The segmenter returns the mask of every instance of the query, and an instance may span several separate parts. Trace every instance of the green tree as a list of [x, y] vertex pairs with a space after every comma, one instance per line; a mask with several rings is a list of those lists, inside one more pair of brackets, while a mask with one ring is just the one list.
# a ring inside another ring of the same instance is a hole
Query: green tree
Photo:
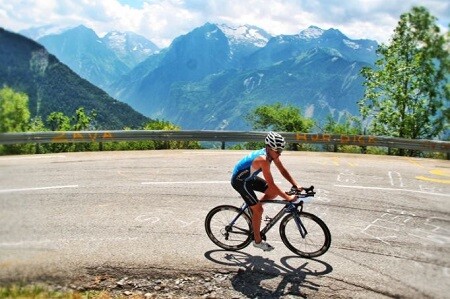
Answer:
[[62, 112], [52, 112], [47, 118], [47, 123], [51, 131], [66, 131], [70, 130], [71, 126], [70, 122], [70, 118], [67, 116]]
[[448, 39], [440, 31], [435, 18], [423, 7], [413, 7], [411, 11], [402, 15], [389, 45], [381, 45], [378, 50], [380, 57], [377, 61], [374, 69], [367, 67], [362, 69], [362, 74], [366, 80], [364, 84], [366, 88], [363, 99], [359, 102], [361, 115], [368, 124], [369, 129], [372, 134], [414, 139], [423, 138], [430, 139], [439, 135], [445, 128], [445, 105], [448, 109], [449, 90], [446, 85], [449, 78], [449, 64]]
[[30, 113], [28, 105], [28, 97], [25, 93], [16, 92], [12, 89], [8, 87], [3, 87], [5, 88], [0, 89], [0, 132], [23, 132], [27, 131], [29, 125], [30, 117]]
[[[35, 116], [37, 117], [32, 118], [30, 122], [30, 125], [28, 131], [31, 132], [41, 132], [48, 131], [41, 117], [39, 116]], [[49, 145], [47, 144], [42, 144], [36, 143], [34, 152], [39, 154], [46, 153], [49, 151]], [[31, 149], [29, 153], [32, 153]]]
[[96, 116], [97, 115], [95, 110], [91, 111], [91, 113], [90, 114], [86, 114], [83, 107], [81, 107], [76, 110], [75, 115], [71, 118], [74, 122], [73, 126], [72, 127], [74, 131], [88, 130], [90, 127]]
[[360, 120], [356, 117], [352, 116], [348, 115], [350, 116], [345, 117], [342, 122], [337, 122], [332, 116], [328, 116], [324, 127], [323, 130], [324, 133], [336, 134], [355, 135], [361, 134], [361, 124]]
[[246, 118], [255, 130], [270, 130], [282, 132], [309, 132], [314, 124], [313, 120], [303, 116], [299, 108], [291, 105], [283, 105], [280, 103], [274, 103], [276, 104], [259, 106], [249, 113]]
[[[314, 125], [314, 121], [311, 119], [303, 116], [299, 108], [292, 105], [283, 105], [280, 103], [276, 103], [271, 105], [265, 105], [257, 107], [246, 116], [246, 120], [251, 124], [254, 130], [270, 130], [280, 132], [309, 132]], [[248, 143], [246, 148], [253, 148], [260, 147], [261, 143]], [[298, 148], [298, 144], [294, 144], [290, 147], [296, 151]]]
[[[62, 112], [52, 112], [46, 119], [48, 125], [51, 131], [69, 131], [71, 127], [70, 122], [70, 118]], [[71, 151], [74, 145], [67, 143], [51, 143], [45, 146], [48, 151], [53, 152], [66, 152]]]
[[[107, 150], [144, 150], [167, 149], [197, 149], [201, 148], [200, 142], [194, 141], [168, 141], [149, 140], [145, 141], [129, 141], [110, 143], [105, 144], [104, 148]], [[156, 130], [173, 131], [177, 131], [181, 130], [181, 128], [167, 121], [159, 120], [152, 120], [152, 121], [145, 123], [142, 128], [144, 130]]]
[[[190, 141], [150, 141], [154, 144], [154, 149], [177, 149], [184, 148], [195, 149], [202, 148], [198, 142]], [[149, 122], [143, 126], [143, 130], [158, 130], [177, 131], [181, 130], [181, 127], [175, 125], [167, 121], [159, 120], [155, 120], [150, 122]]]
[[[86, 114], [84, 107], [79, 107], [76, 111], [72, 118], [73, 123], [72, 130], [76, 131], [89, 130], [92, 125], [95, 118], [97, 114], [94, 109], [90, 114]], [[97, 144], [93, 142], [88, 143], [84, 142], [82, 143], [75, 143], [74, 148], [75, 151], [90, 151], [95, 149]]]
[[[23, 93], [17, 92], [8, 87], [0, 88], [0, 133], [13, 132], [26, 132], [29, 126], [30, 114], [28, 103], [29, 100], [27, 95]], [[28, 153], [32, 147], [26, 144], [15, 144], [13, 145], [8, 145], [0, 146], [0, 152], [6, 154], [17, 154]]]
[[[328, 116], [324, 127], [323, 128], [323, 132], [325, 133], [341, 135], [357, 135], [361, 134], [361, 122], [359, 117], [348, 115], [344, 117], [342, 122], [337, 122], [331, 115]], [[361, 150], [358, 146], [344, 145], [340, 146], [336, 145], [325, 145], [325, 149], [336, 152], [340, 150], [344, 152], [357, 152]], [[363, 147], [362, 150], [365, 151], [365, 147]]]

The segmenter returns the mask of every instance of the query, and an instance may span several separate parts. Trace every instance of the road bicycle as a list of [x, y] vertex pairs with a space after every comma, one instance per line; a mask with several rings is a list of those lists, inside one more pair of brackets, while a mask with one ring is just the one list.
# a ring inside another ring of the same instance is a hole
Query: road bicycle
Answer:
[[[266, 241], [266, 234], [280, 219], [279, 233], [282, 240], [286, 247], [299, 256], [307, 258], [313, 258], [323, 255], [329, 248], [331, 244], [331, 234], [326, 224], [317, 216], [302, 210], [305, 201], [309, 201], [315, 195], [314, 186], [301, 190], [292, 189], [286, 194], [298, 196], [296, 200], [291, 202], [280, 200], [263, 200], [262, 203], [275, 204], [279, 204], [283, 206], [278, 213], [272, 218], [265, 216], [266, 223], [261, 232], [262, 239]], [[243, 249], [250, 244], [253, 239], [253, 234], [251, 222], [251, 210], [245, 202], [240, 208], [230, 205], [221, 205], [214, 208], [208, 213], [205, 219], [205, 225], [206, 233], [213, 243], [226, 250], [234, 251]]]

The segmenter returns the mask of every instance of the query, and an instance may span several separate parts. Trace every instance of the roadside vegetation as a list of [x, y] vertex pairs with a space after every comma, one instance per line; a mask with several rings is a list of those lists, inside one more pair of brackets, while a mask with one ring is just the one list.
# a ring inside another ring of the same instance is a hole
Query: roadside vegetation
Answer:
[[61, 299], [122, 299], [126, 298], [131, 299], [145, 298], [144, 295], [131, 295], [113, 293], [108, 291], [77, 291], [67, 290], [59, 291], [53, 290], [45, 286], [34, 284], [21, 286], [17, 285], [13, 285], [4, 287], [0, 287], [0, 298], [4, 298], [7, 299], [11, 298], [30, 299], [46, 299], [48, 298]]
[[[413, 139], [429, 139], [450, 140], [450, 99], [450, 33], [441, 34], [435, 18], [423, 7], [413, 7], [410, 12], [402, 14], [389, 44], [382, 44], [377, 51], [379, 58], [373, 67], [365, 67], [360, 71], [365, 80], [365, 94], [359, 102], [360, 116], [346, 115], [337, 120], [331, 116], [322, 124], [304, 116], [300, 107], [278, 103], [257, 107], [245, 117], [254, 130], [290, 132], [386, 136]], [[0, 132], [27, 132], [96, 130], [96, 111], [87, 111], [81, 106], [70, 116], [56, 110], [45, 119], [38, 117], [30, 119], [28, 96], [4, 86], [0, 91]], [[0, 154], [19, 154], [69, 152], [74, 151], [176, 149], [197, 149], [203, 146], [198, 142], [164, 141], [145, 141], [98, 143], [57, 143], [37, 145], [32, 144], [14, 145], [0, 145]], [[348, 145], [344, 146], [292, 144], [290, 150], [322, 150], [340, 152], [363, 152], [375, 154], [422, 155], [422, 153], [400, 149], [391, 150], [373, 147], [364, 148]], [[178, 126], [163, 120], [154, 120], [142, 125], [141, 130], [182, 130]], [[233, 145], [235, 149], [252, 149], [261, 146], [261, 142]]]

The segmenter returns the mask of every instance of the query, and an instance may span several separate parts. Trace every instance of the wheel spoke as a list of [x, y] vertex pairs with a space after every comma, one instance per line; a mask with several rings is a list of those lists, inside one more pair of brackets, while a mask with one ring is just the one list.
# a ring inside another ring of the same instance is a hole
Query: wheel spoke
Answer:
[[299, 255], [305, 257], [316, 257], [321, 255], [327, 251], [330, 245], [331, 237], [328, 229], [324, 223], [317, 217], [308, 213], [302, 213], [300, 219], [307, 233], [303, 238], [297, 224], [293, 216], [290, 216], [283, 221], [280, 227], [280, 234], [284, 243], [290, 250]]
[[205, 229], [210, 239], [217, 245], [222, 248], [229, 250], [238, 250], [243, 248], [249, 244], [251, 240], [250, 234], [251, 230], [250, 218], [245, 214], [240, 215], [233, 224], [231, 222], [235, 219], [239, 212], [239, 208], [232, 206], [219, 206], [210, 211], [205, 220]]

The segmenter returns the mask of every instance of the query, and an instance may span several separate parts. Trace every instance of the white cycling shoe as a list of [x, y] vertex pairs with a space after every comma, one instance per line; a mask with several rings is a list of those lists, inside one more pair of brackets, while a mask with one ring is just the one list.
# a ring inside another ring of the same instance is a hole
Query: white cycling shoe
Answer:
[[255, 243], [257, 242], [253, 241], [253, 246], [257, 248], [262, 249], [264, 251], [270, 251], [274, 249], [275, 248], [266, 242], [262, 241], [259, 243]]

